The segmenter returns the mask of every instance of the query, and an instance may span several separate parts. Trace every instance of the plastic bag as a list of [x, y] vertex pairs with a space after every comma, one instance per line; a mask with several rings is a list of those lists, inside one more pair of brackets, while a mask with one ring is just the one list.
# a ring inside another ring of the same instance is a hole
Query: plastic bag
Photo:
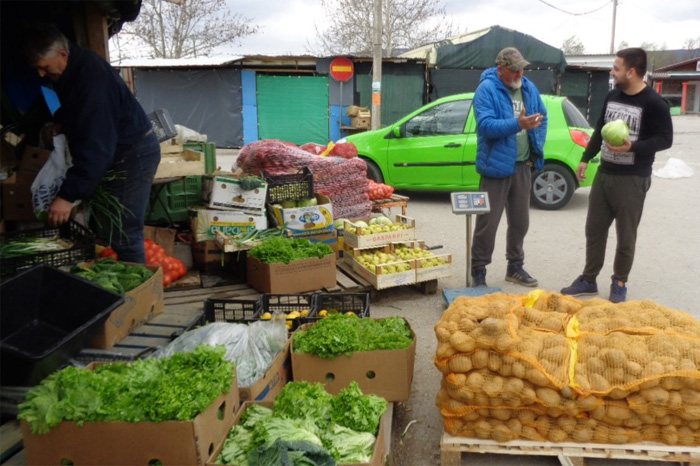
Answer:
[[47, 161], [38, 173], [31, 186], [32, 201], [34, 212], [37, 218], [42, 219], [47, 216], [48, 211], [56, 196], [66, 176], [67, 171], [72, 165], [72, 160], [65, 135], [61, 134], [53, 137], [53, 144], [54, 148]]
[[284, 349], [287, 339], [287, 330], [284, 322], [284, 316], [278, 317], [268, 321], [257, 321], [248, 325], [222, 322], [215, 322], [184, 333], [166, 346], [154, 353], [151, 357], [160, 358], [165, 358], [177, 353], [192, 352], [199, 346], [203, 344], [214, 346], [223, 345], [226, 349], [225, 359], [235, 363], [238, 387], [249, 387], [262, 378], [274, 359], [280, 351]]
[[673, 179], [688, 178], [693, 176], [694, 170], [683, 161], [683, 160], [671, 157], [661, 169], [653, 171], [654, 176], [667, 179]]
[[177, 131], [177, 135], [175, 138], [177, 144], [181, 144], [185, 143], [189, 141], [194, 142], [207, 142], [207, 135], [199, 133], [189, 128], [176, 124], [175, 123], [175, 128]]

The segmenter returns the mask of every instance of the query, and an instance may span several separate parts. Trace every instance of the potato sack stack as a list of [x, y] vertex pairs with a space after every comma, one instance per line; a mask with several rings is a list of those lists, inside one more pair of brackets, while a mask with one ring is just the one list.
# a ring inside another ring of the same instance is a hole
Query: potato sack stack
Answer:
[[671, 445], [700, 445], [700, 323], [686, 313], [666, 308], [650, 301], [637, 301], [615, 304], [600, 299], [582, 300], [537, 290], [527, 295], [516, 296], [499, 293], [476, 298], [459, 297], [451, 304], [434, 328], [438, 341], [434, 363], [443, 375], [436, 401], [446, 432], [454, 436], [475, 437], [503, 442], [518, 439], [537, 441], [623, 444], [644, 441], [660, 442]]

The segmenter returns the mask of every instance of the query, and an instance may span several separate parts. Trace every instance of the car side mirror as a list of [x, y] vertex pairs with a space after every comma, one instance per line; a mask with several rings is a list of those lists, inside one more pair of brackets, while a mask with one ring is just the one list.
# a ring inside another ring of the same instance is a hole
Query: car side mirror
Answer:
[[393, 128], [393, 133], [396, 138], [401, 138], [401, 127], [399, 126], [397, 126]]

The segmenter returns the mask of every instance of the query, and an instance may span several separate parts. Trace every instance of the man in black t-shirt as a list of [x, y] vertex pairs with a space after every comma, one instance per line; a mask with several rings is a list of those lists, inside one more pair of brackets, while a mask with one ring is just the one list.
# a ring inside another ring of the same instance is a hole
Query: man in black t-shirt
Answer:
[[[670, 148], [673, 140], [673, 130], [669, 107], [665, 101], [643, 81], [647, 65], [646, 52], [639, 48], [628, 48], [618, 51], [611, 73], [615, 82], [615, 88], [609, 92], [604, 103], [603, 111], [577, 170], [579, 181], [584, 178], [588, 162], [600, 151], [602, 155], [601, 164], [591, 189], [585, 230], [586, 238], [586, 263], [582, 274], [568, 287], [562, 289], [560, 293], [575, 296], [594, 295], [598, 293], [596, 278], [603, 266], [609, 228], [615, 220], [617, 243], [609, 299], [613, 302], [624, 302], [626, 298], [628, 277], [633, 263], [638, 226], [640, 222], [646, 194], [651, 184], [652, 165], [657, 151]], [[612, 146], [602, 141], [601, 130], [606, 123], [620, 118], [629, 126], [630, 134], [621, 146]]]

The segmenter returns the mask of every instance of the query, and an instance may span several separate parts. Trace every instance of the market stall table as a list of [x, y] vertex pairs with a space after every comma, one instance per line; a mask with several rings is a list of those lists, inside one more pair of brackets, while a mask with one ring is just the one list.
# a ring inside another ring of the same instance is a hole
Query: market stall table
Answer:
[[407, 205], [410, 197], [396, 194], [392, 194], [392, 196], [386, 199], [373, 200], [372, 203], [373, 203], [372, 210], [374, 212], [383, 212], [383, 209], [390, 209], [394, 207], [400, 207], [401, 209], [402, 215], [406, 215]]

